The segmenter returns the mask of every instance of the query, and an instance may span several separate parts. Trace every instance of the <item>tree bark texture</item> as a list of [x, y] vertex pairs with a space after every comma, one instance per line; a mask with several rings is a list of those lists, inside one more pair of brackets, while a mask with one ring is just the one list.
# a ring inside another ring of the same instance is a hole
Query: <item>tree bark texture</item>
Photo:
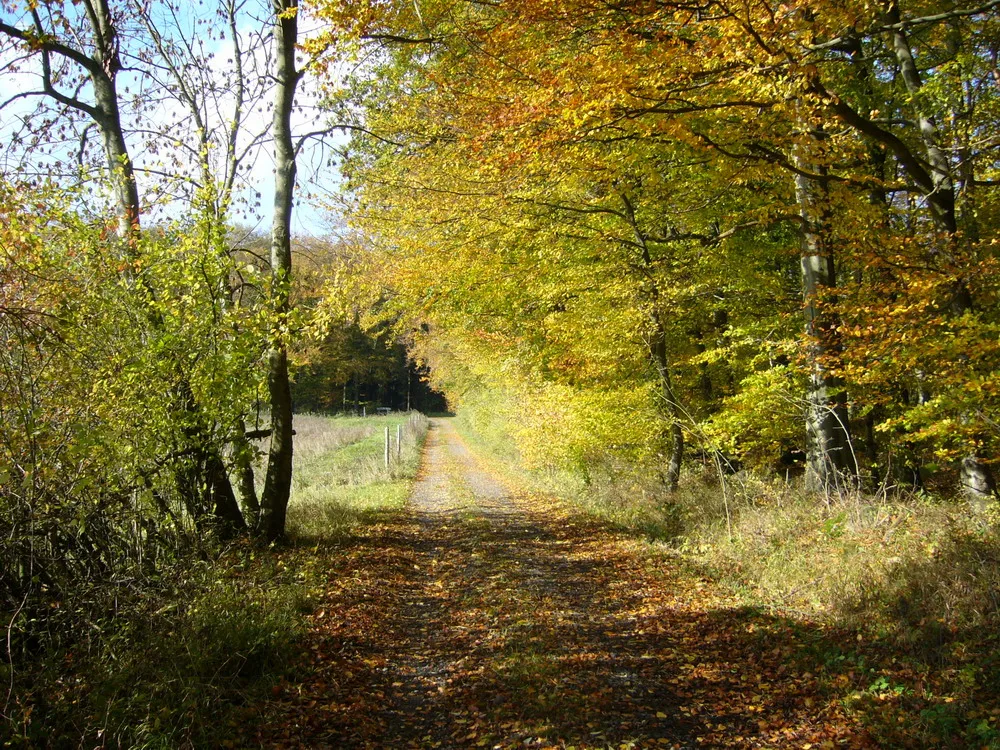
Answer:
[[249, 437], [247, 436], [245, 423], [241, 420], [237, 426], [237, 433], [233, 441], [232, 467], [236, 478], [236, 490], [248, 527], [255, 530], [258, 526], [260, 515], [260, 506], [256, 488], [252, 458], [253, 452]]
[[672, 382], [667, 352], [665, 328], [658, 313], [654, 311], [651, 315], [653, 330], [650, 346], [651, 354], [659, 379], [661, 396], [666, 404], [670, 420], [669, 430], [670, 448], [664, 478], [664, 483], [668, 491], [673, 492], [678, 488], [685, 445], [683, 430], [681, 425], [682, 417]]
[[264, 489], [261, 499], [260, 534], [266, 542], [274, 541], [284, 536], [286, 516], [291, 484], [293, 449], [292, 405], [288, 372], [287, 327], [290, 309], [289, 290], [292, 268], [290, 231], [296, 172], [296, 159], [291, 130], [291, 115], [300, 73], [296, 71], [295, 48], [297, 37], [297, 0], [274, 0], [274, 22], [276, 97], [273, 125], [275, 172], [274, 211], [271, 244], [273, 330], [271, 346], [268, 356], [268, 380], [272, 433]]
[[[956, 241], [959, 225], [956, 209], [955, 184], [951, 159], [940, 143], [939, 127], [934, 117], [920, 108], [918, 96], [924, 86], [906, 30], [900, 24], [901, 16], [897, 0], [889, 0], [885, 19], [895, 28], [892, 32], [892, 47], [900, 69], [900, 75], [908, 92], [917, 103], [917, 124], [926, 162], [933, 178], [933, 189], [926, 192], [925, 198], [937, 226], [949, 235], [950, 241]], [[996, 484], [991, 468], [975, 450], [962, 460], [959, 467], [960, 490], [975, 502], [996, 495]], [[968, 287], [960, 281], [955, 287], [949, 305], [953, 314], [961, 315], [972, 309], [973, 303]]]
[[212, 452], [208, 457], [205, 471], [209, 484], [214, 516], [218, 534], [224, 539], [230, 539], [247, 531], [247, 525], [238, 503], [224, 464], [217, 452]]
[[[825, 293], [836, 285], [834, 254], [827, 237], [825, 211], [825, 188], [803, 174], [797, 174], [795, 179], [796, 197], [802, 221], [801, 252], [800, 260], [806, 334], [810, 340], [808, 355], [810, 369], [806, 397], [806, 487], [811, 491], [827, 492], [847, 478], [853, 478], [858, 472], [852, 452], [846, 394], [839, 379], [830, 372], [830, 363], [838, 357], [840, 349], [836, 331], [837, 318], [825, 308], [824, 302], [832, 302]], [[805, 160], [797, 156], [797, 165], [805, 171], [812, 172]]]

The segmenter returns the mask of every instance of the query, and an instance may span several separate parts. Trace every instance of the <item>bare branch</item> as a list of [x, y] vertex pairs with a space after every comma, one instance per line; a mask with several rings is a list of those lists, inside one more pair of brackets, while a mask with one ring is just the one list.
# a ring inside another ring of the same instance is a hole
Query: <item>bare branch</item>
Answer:
[[[92, 74], [98, 74], [102, 72], [100, 65], [94, 60], [88, 57], [80, 51], [61, 43], [54, 41], [49, 35], [45, 35], [40, 28], [37, 32], [24, 30], [0, 21], [0, 32], [12, 38], [17, 39], [28, 44], [30, 48], [60, 55], [78, 64]], [[35, 23], [41, 23], [40, 18]]]

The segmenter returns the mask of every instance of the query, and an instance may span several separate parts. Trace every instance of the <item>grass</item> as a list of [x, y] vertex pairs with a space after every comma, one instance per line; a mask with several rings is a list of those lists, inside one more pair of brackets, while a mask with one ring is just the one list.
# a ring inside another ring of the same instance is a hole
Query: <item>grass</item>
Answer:
[[[59, 648], [40, 651], [29, 669], [0, 662], [0, 679], [6, 687], [0, 694], [0, 747], [114, 747], [149, 748], [225, 747], [239, 741], [243, 725], [254, 717], [254, 707], [290, 674], [319, 589], [330, 567], [330, 558], [304, 544], [337, 539], [383, 512], [403, 507], [418, 465], [427, 419], [419, 414], [360, 419], [345, 419], [307, 415], [296, 417], [295, 467], [288, 519], [289, 546], [265, 551], [244, 540], [223, 550], [207, 544], [198, 552], [163, 564], [151, 580], [122, 582], [107, 605], [68, 611], [73, 602], [56, 602], [53, 617], [74, 633]], [[403, 429], [403, 451], [386, 469], [383, 450], [384, 429], [388, 426], [395, 441], [397, 424]]]
[[303, 614], [309, 607], [301, 583], [272, 557], [244, 544], [213, 560], [181, 559], [165, 570], [161, 581], [121, 587], [115, 611], [98, 618], [80, 611], [79, 634], [59, 649], [42, 652], [32, 669], [5, 676], [14, 690], [0, 727], [0, 744], [6, 747], [85, 747], [169, 748], [219, 746], [236, 733], [245, 706], [263, 697], [271, 684], [283, 674], [302, 630]]
[[757, 479], [735, 488], [729, 498], [729, 523], [718, 507], [718, 487], [689, 485], [677, 500], [684, 534], [673, 543], [689, 558], [756, 605], [847, 630], [842, 651], [828, 658], [831, 670], [844, 660], [865, 684], [849, 686], [830, 681], [829, 690], [841, 693], [843, 702], [861, 717], [882, 744], [894, 747], [1000, 747], [1000, 662], [997, 652], [1000, 617], [1000, 533], [996, 512], [976, 514], [963, 504], [914, 495], [872, 497], [853, 492], [826, 499], [812, 497], [794, 488]]
[[[301, 416], [296, 418], [297, 437], [294, 475], [288, 513], [288, 534], [291, 539], [304, 542], [316, 542], [348, 534], [357, 524], [367, 522], [380, 512], [400, 510], [408, 497], [419, 463], [423, 441], [428, 425], [426, 417], [417, 413], [364, 418]], [[386, 427], [390, 433], [391, 446], [389, 467], [385, 463], [384, 443]], [[402, 438], [402, 451], [396, 452], [397, 427]]]
[[942, 501], [918, 495], [868, 496], [855, 491], [825, 499], [810, 496], [780, 482], [768, 482], [757, 479], [731, 489], [729, 523], [705, 496], [719, 492], [711, 486], [689, 486], [676, 501], [684, 533], [675, 543], [685, 552], [710, 567], [718, 577], [747, 591], [755, 599], [855, 628], [877, 628], [901, 643], [928, 645], [928, 656], [938, 649], [941, 628], [951, 631], [972, 631], [1000, 622], [1000, 518], [995, 509], [983, 514], [970, 511], [964, 504]]
[[[678, 493], [665, 494], [653, 471], [621, 465], [591, 466], [587, 482], [569, 471], [528, 472], [519, 467], [509, 444], [497, 445], [463, 425], [466, 439], [491, 455], [495, 464], [518, 483], [551, 494], [629, 534], [647, 540], [652, 554], [677, 555], [696, 571], [706, 573], [735, 592], [747, 606], [840, 631], [843, 647], [818, 656], [830, 665], [827, 688], [863, 719], [879, 742], [892, 747], [1000, 747], [1000, 504], [977, 510], [960, 501], [902, 492], [869, 495], [851, 491], [825, 498], [809, 494], [793, 483], [741, 473], [727, 479], [723, 488], [714, 472], [690, 467]], [[844, 668], [853, 678], [844, 682]]]

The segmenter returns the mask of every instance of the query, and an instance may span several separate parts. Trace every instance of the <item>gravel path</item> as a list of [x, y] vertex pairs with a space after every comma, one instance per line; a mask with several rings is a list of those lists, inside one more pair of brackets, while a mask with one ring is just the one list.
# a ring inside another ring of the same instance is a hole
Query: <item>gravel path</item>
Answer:
[[[642, 599], [617, 582], [609, 581], [615, 570], [586, 554], [581, 559], [572, 554], [574, 543], [539, 514], [531, 512], [515, 494], [481, 464], [448, 418], [432, 420], [422, 463], [408, 506], [420, 531], [409, 547], [417, 554], [406, 593], [397, 600], [396, 647], [382, 669], [387, 690], [377, 716], [381, 737], [367, 740], [363, 746], [395, 748], [551, 747], [562, 742], [549, 735], [549, 720], [564, 728], [583, 722], [582, 746], [603, 747], [606, 743], [644, 737], [642, 746], [690, 747], [679, 739], [687, 734], [675, 710], [670, 718], [650, 706], [674, 706], [677, 700], [657, 679], [655, 687], [641, 676], [650, 670], [639, 652], [608, 637], [634, 622], [627, 612]], [[506, 729], [487, 718], [512, 712], [519, 718]], [[583, 652], [601, 656], [596, 663], [571, 664]], [[601, 711], [588, 729], [584, 720], [595, 704]], [[610, 654], [622, 650], [611, 671], [606, 671]], [[599, 715], [609, 709], [610, 726]]]
[[447, 419], [432, 420], [421, 471], [406, 511], [361, 528], [355, 539], [317, 553], [329, 572], [322, 603], [314, 614], [296, 679], [280, 687], [251, 746], [285, 748], [445, 749], [592, 748], [865, 748], [873, 745], [837, 702], [822, 693], [814, 675], [822, 667], [809, 655], [830, 649], [824, 632], [741, 608], [704, 580], [681, 570], [672, 559], [542, 497], [527, 497], [514, 492], [480, 463]]
[[432, 523], [448, 516], [477, 515], [485, 519], [496, 520], [519, 514], [508, 490], [484, 471], [449, 419], [432, 419], [426, 443], [422, 467], [410, 499], [410, 506], [422, 521]]

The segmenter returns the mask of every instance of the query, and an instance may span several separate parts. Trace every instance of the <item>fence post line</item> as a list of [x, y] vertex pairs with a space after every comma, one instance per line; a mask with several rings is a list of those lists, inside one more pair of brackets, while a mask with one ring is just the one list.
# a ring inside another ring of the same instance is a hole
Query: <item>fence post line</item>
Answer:
[[388, 470], [390, 463], [390, 439], [389, 428], [387, 425], [385, 429], [384, 460], [385, 466]]
[[401, 441], [402, 431], [402, 425], [398, 423], [397, 428], [397, 433], [396, 437], [397, 445], [397, 460], [401, 459], [402, 445]]

